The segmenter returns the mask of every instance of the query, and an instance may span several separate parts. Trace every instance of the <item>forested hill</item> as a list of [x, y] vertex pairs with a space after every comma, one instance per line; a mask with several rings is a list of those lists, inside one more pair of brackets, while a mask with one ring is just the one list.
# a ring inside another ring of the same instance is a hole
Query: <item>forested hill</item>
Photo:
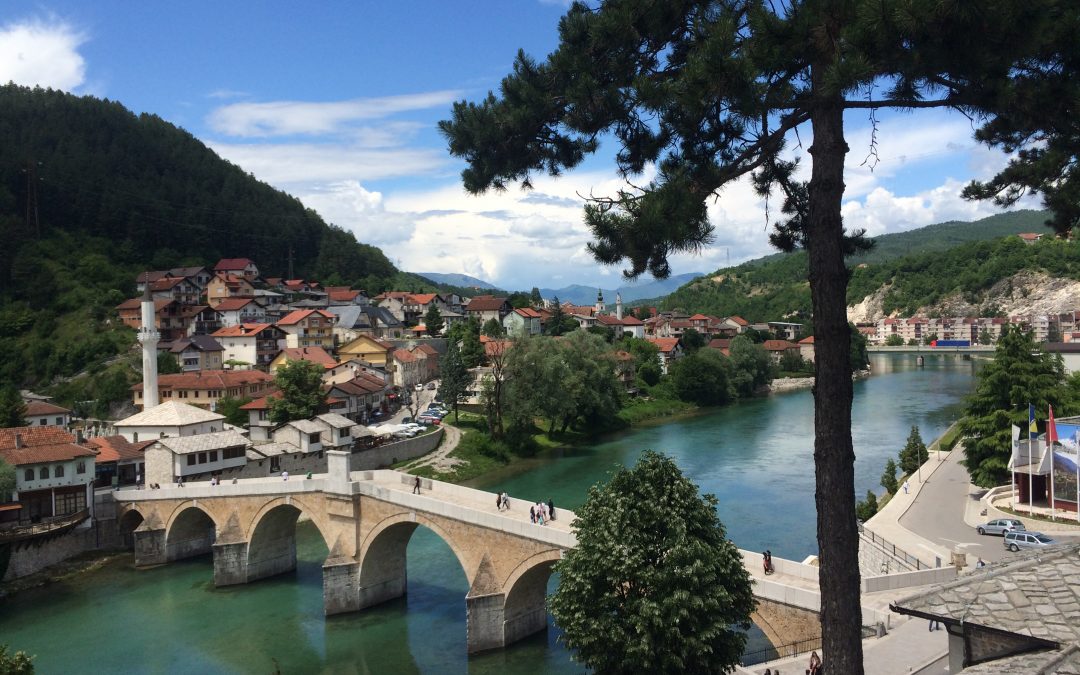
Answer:
[[436, 288], [429, 281], [399, 272], [378, 248], [358, 243], [351, 233], [329, 225], [294, 198], [258, 180], [218, 156], [189, 133], [151, 114], [135, 115], [116, 102], [10, 85], [0, 86], [0, 352], [0, 384], [39, 385], [76, 372], [126, 350], [133, 338], [109, 321], [114, 306], [135, 292], [134, 279], [139, 270], [213, 264], [222, 257], [251, 257], [267, 276], [285, 276], [291, 251], [294, 275], [335, 284], [351, 284], [374, 293], [399, 284], [410, 291]]
[[[1076, 256], [1076, 245], [1050, 241], [1030, 248], [1014, 235], [1021, 232], [1048, 232], [1043, 225], [1047, 214], [1039, 211], [1021, 211], [967, 223], [946, 223], [877, 238], [874, 251], [847, 261], [853, 272], [847, 303], [852, 306], [888, 283], [886, 311], [910, 312], [954, 293], [966, 294], [977, 305], [977, 295], [995, 282], [1024, 269], [1045, 270], [1052, 275], [1069, 276], [1072, 272], [1058, 264], [1060, 259]], [[719, 315], [739, 315], [751, 320], [777, 320], [783, 317], [810, 317], [811, 304], [805, 251], [761, 259], [726, 268], [685, 285], [664, 299], [661, 307]]]

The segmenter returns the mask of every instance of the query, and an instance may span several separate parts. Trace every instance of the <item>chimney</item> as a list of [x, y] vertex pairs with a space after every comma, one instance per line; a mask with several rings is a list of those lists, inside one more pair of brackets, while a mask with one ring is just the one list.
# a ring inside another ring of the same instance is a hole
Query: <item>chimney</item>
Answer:
[[23, 439], [22, 434], [16, 432], [15, 437], [15, 449], [19, 449], [23, 448]]

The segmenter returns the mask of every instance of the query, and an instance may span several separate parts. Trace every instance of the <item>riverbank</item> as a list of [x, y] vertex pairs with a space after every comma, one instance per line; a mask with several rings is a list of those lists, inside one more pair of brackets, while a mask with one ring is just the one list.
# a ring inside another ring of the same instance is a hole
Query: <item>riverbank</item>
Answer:
[[85, 552], [30, 575], [5, 582], [0, 582], [0, 601], [27, 590], [51, 585], [85, 573], [97, 570], [114, 560], [132, 554], [128, 551], [116, 550], [108, 551], [93, 551]]
[[[768, 394], [782, 393], [809, 388], [813, 386], [815, 382], [815, 377], [812, 376], [808, 377], [791, 377], [777, 378], [771, 381], [769, 385], [763, 389]], [[857, 371], [852, 374], [853, 380], [869, 377], [872, 372], [868, 369]]]

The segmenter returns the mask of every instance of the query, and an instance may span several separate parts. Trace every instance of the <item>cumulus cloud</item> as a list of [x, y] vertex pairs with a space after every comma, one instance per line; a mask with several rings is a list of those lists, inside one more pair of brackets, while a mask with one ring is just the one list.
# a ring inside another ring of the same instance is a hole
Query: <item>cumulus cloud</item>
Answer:
[[304, 204], [318, 212], [326, 221], [353, 232], [359, 241], [391, 249], [396, 245], [411, 240], [416, 227], [413, 214], [386, 211], [381, 193], [367, 190], [357, 181], [342, 181], [296, 194]]
[[228, 136], [249, 138], [297, 135], [322, 135], [343, 132], [359, 121], [385, 118], [396, 113], [447, 106], [463, 94], [455, 89], [414, 94], [325, 102], [291, 101], [250, 102], [235, 103], [220, 107], [210, 113], [207, 121], [214, 131]]
[[20, 85], [49, 87], [71, 91], [85, 83], [86, 64], [78, 49], [87, 39], [86, 35], [66, 22], [51, 18], [47, 20], [37, 19], [8, 22], [0, 27], [0, 82], [12, 81]]

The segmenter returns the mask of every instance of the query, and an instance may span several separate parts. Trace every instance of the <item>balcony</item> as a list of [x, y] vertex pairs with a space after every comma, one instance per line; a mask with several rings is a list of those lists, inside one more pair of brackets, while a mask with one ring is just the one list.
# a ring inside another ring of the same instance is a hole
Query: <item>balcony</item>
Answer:
[[71, 514], [44, 519], [40, 522], [26, 525], [20, 525], [0, 530], [0, 544], [9, 543], [67, 532], [91, 516], [88, 508]]

